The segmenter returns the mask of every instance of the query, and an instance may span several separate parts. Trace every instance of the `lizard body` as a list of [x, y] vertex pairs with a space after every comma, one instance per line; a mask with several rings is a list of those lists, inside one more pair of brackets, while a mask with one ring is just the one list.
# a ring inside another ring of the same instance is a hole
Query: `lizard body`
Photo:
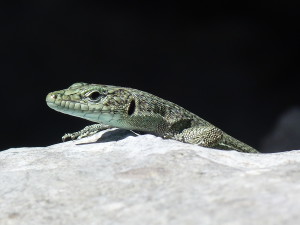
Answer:
[[130, 130], [141, 131], [153, 134], [164, 138], [177, 140], [182, 142], [200, 145], [201, 146], [226, 150], [236, 150], [241, 152], [258, 153], [255, 149], [237, 140], [203, 119], [183, 108], [173, 103], [146, 92], [131, 88], [127, 88], [107, 85], [80, 83], [76, 83], [66, 89], [49, 93], [45, 99], [49, 107], [57, 111], [74, 116], [86, 119], [98, 123], [93, 125], [89, 126], [78, 132], [67, 134], [63, 136], [63, 141], [69, 138], [74, 139], [79, 139], [83, 137], [89, 136], [102, 130], [114, 127]]

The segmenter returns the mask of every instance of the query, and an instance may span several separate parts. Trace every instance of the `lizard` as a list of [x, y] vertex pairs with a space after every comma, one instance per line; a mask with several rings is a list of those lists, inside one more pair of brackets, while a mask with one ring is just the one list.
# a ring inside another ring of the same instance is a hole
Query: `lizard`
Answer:
[[70, 139], [74, 140], [93, 135], [99, 131], [111, 128], [118, 128], [140, 132], [144, 132], [156, 135], [165, 139], [173, 139], [181, 142], [199, 145], [204, 147], [225, 150], [235, 150], [240, 152], [253, 153], [259, 153], [257, 150], [242, 142], [234, 138], [215, 126], [191, 112], [176, 104], [158, 97], [152, 94], [132, 88], [128, 88], [109, 85], [93, 84], [79, 82], [72, 84], [69, 88], [49, 93], [46, 98], [47, 105], [51, 108], [62, 113], [85, 119], [97, 123], [89, 126], [77, 132], [65, 134], [62, 138], [63, 141]]

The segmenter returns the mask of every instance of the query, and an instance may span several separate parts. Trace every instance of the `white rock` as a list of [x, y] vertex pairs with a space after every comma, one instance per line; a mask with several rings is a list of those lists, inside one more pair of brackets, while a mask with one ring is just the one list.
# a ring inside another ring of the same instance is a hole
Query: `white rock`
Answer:
[[182, 225], [198, 224], [235, 225], [264, 225], [299, 224], [300, 217], [300, 150], [273, 154], [250, 154], [210, 149], [159, 138], [151, 135], [129, 136], [128, 131], [112, 130], [106, 132], [102, 132], [86, 139], [58, 144], [47, 147], [29, 148], [14, 148], [0, 152], [0, 225], [41, 225], [45, 224], [96, 225], [116, 224], [141, 225], [163, 224]]

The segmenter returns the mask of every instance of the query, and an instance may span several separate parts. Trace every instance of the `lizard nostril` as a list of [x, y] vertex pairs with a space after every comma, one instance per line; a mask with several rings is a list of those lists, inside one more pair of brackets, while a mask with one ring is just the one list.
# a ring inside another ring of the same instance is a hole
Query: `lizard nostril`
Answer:
[[57, 99], [57, 94], [53, 94], [50, 96], [54, 99]]

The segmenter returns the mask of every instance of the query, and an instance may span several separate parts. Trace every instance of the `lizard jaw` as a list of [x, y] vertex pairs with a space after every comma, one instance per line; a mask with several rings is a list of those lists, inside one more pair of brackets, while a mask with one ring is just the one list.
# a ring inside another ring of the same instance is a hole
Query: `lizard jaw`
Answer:
[[53, 92], [49, 93], [46, 97], [46, 102], [49, 107], [59, 112], [88, 120], [93, 122], [106, 124], [109, 125], [116, 125], [118, 120], [121, 118], [120, 114], [116, 113], [112, 113], [112, 112], [108, 110], [94, 109], [89, 110], [88, 106], [84, 108], [83, 109], [83, 104], [75, 101], [65, 100], [61, 99], [58, 92]]

